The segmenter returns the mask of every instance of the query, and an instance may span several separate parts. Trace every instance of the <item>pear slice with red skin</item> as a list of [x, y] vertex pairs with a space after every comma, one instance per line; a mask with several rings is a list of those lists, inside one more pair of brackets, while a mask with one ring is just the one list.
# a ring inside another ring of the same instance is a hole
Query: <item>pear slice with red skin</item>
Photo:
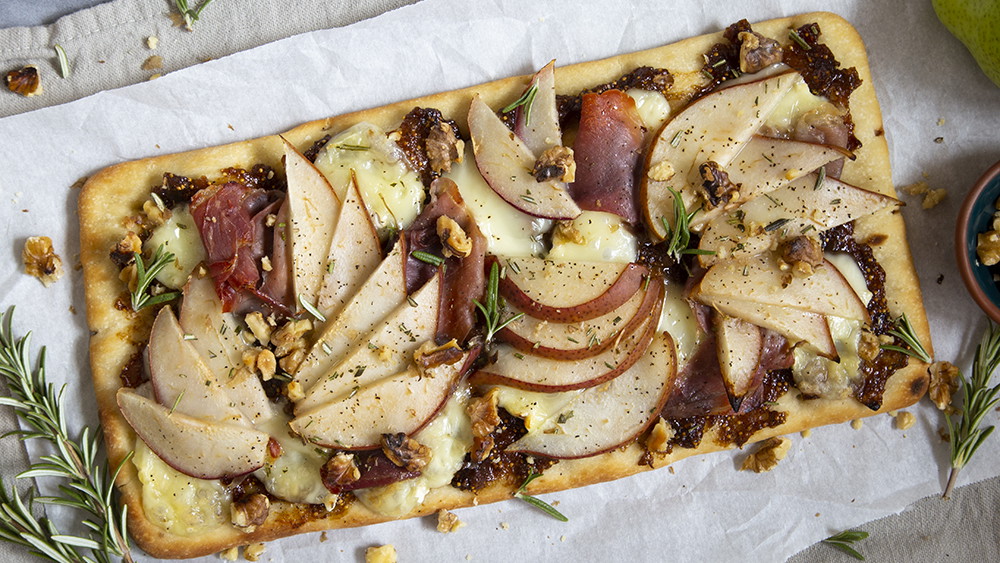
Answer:
[[297, 300], [303, 300], [312, 305], [316, 304], [326, 265], [326, 257], [330, 248], [341, 207], [340, 199], [324, 175], [309, 160], [283, 139], [285, 148], [284, 159], [289, 209], [290, 245], [291, 249], [293, 292]]
[[713, 321], [715, 332], [720, 369], [729, 400], [734, 412], [738, 412], [744, 396], [752, 387], [756, 371], [761, 358], [763, 342], [763, 334], [759, 327], [744, 320], [715, 312]]
[[839, 357], [825, 316], [819, 314], [773, 305], [769, 305], [747, 301], [709, 297], [697, 293], [694, 298], [729, 316], [737, 317], [758, 326], [772, 330], [784, 336], [792, 346], [803, 342], [820, 355], [835, 360]]
[[325, 318], [331, 318], [338, 313], [375, 269], [382, 260], [381, 245], [376, 229], [360, 194], [355, 176], [352, 171], [350, 184], [348, 185], [333, 234], [330, 248], [325, 263], [325, 271], [319, 292], [317, 308]]
[[532, 174], [536, 159], [532, 152], [477, 95], [473, 98], [468, 116], [469, 129], [477, 166], [484, 179], [496, 193], [508, 203], [523, 212], [536, 217], [555, 219], [573, 219], [582, 212], [567, 191], [565, 183], [554, 180], [538, 182]]
[[[726, 168], [730, 181], [734, 184], [740, 184], [738, 205], [773, 191], [797, 179], [812, 173], [819, 168], [831, 162], [844, 157], [853, 158], [853, 154], [843, 148], [829, 145], [754, 135]], [[720, 206], [696, 214], [690, 221], [689, 226], [693, 231], [702, 231], [702, 226], [726, 212], [728, 206]]]
[[222, 304], [216, 293], [210, 277], [200, 278], [192, 276], [184, 289], [179, 321], [182, 330], [190, 338], [189, 342], [199, 353], [209, 370], [213, 373], [236, 408], [254, 423], [269, 419], [273, 416], [271, 405], [258, 378], [243, 366], [242, 353], [250, 348], [243, 338], [243, 334], [233, 314], [222, 312]]
[[[537, 258], [523, 258], [500, 260], [506, 275], [499, 280], [499, 293], [513, 306], [531, 316], [544, 320], [564, 323], [584, 321], [596, 318], [617, 309], [632, 297], [643, 285], [650, 273], [645, 266], [633, 263], [579, 262], [558, 262]], [[495, 258], [488, 258], [486, 268], [490, 267]]]
[[147, 347], [149, 356], [150, 379], [156, 399], [159, 403], [173, 409], [177, 412], [206, 421], [249, 425], [247, 418], [230, 403], [230, 399], [214, 374], [207, 367], [199, 354], [185, 336], [170, 307], [164, 307], [159, 312], [152, 326]]
[[615, 378], [633, 366], [643, 354], [653, 339], [662, 306], [663, 301], [659, 299], [642, 326], [613, 345], [600, 354], [579, 360], [561, 360], [525, 354], [508, 345], [498, 345], [497, 350], [497, 360], [473, 374], [471, 378], [474, 383], [504, 385], [532, 391], [549, 392], [568, 391], [595, 386]]
[[[647, 154], [641, 180], [639, 201], [649, 229], [657, 239], [666, 238], [666, 230], [661, 222], [664, 218], [670, 225], [674, 225], [673, 198], [668, 186], [680, 192], [688, 212], [697, 208], [700, 200], [701, 184], [699, 166], [708, 161], [714, 161], [725, 170], [796, 81], [802, 79], [797, 73], [789, 72], [718, 90], [695, 101], [665, 123], [655, 137]], [[666, 178], [662, 169], [669, 164], [674, 176]]]
[[620, 375], [607, 383], [586, 389], [579, 393], [560, 410], [542, 423], [538, 430], [523, 436], [506, 450], [528, 453], [559, 459], [576, 459], [604, 453], [632, 441], [656, 421], [672, 390], [677, 370], [674, 342], [667, 332], [656, 334], [648, 348], [636, 364]]
[[562, 137], [557, 107], [554, 80], [554, 70], [555, 60], [548, 63], [534, 75], [528, 88], [535, 87], [536, 91], [530, 106], [530, 121], [528, 118], [528, 104], [522, 105], [516, 108], [514, 131], [531, 153], [537, 158], [546, 150], [562, 144]]
[[440, 269], [427, 283], [367, 334], [359, 334], [354, 338], [353, 346], [342, 360], [327, 370], [295, 405], [295, 414], [307, 412], [313, 408], [349, 393], [356, 387], [362, 387], [380, 379], [403, 371], [413, 363], [414, 353], [425, 342], [433, 340], [436, 332], [441, 290], [442, 275]]
[[215, 422], [207, 422], [176, 412], [171, 413], [169, 409], [127, 388], [120, 388], [116, 396], [118, 405], [125, 419], [143, 442], [166, 463], [183, 474], [202, 479], [232, 478], [252, 472], [264, 465], [270, 435], [247, 427]]
[[799, 277], [780, 269], [773, 254], [767, 253], [744, 260], [729, 260], [720, 262], [708, 270], [695, 291], [700, 300], [727, 299], [779, 306], [825, 315], [829, 315], [867, 322], [869, 318], [866, 306], [838, 269], [826, 260], [809, 276]]
[[[641, 289], [621, 306], [608, 313], [590, 320], [572, 323], [559, 323], [541, 320], [528, 315], [522, 315], [497, 333], [497, 340], [507, 343], [524, 353], [555, 359], [574, 360], [591, 357], [607, 350], [617, 339], [631, 334], [644, 323], [658, 300], [662, 300], [663, 284], [651, 284]], [[507, 315], [515, 315], [519, 312], [514, 308]]]
[[290, 421], [289, 426], [306, 441], [326, 447], [351, 450], [373, 449], [379, 447], [382, 434], [402, 432], [410, 436], [423, 428], [442, 408], [478, 353], [478, 349], [465, 354], [455, 362], [431, 368], [422, 372], [415, 366], [410, 366], [402, 372], [373, 382], [300, 414]]
[[329, 319], [319, 332], [314, 344], [294, 375], [304, 391], [308, 392], [315, 382], [326, 375], [360, 339], [370, 332], [388, 315], [406, 301], [406, 290], [404, 264], [407, 256], [405, 239], [401, 238], [385, 258], [334, 318]]
[[715, 253], [699, 255], [699, 261], [706, 267], [723, 259], [748, 257], [770, 248], [780, 239], [804, 234], [821, 232], [856, 219], [874, 214], [901, 204], [897, 199], [850, 185], [839, 180], [827, 177], [820, 182], [817, 174], [809, 174], [761, 197], [748, 201], [735, 210], [717, 217], [704, 229], [698, 248]]

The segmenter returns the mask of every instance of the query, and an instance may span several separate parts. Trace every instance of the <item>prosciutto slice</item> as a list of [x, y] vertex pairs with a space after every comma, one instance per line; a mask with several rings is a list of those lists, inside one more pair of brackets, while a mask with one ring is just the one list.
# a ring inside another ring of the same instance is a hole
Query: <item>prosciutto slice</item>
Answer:
[[620, 90], [609, 90], [602, 93], [589, 93], [582, 96], [581, 115], [578, 133], [573, 147], [577, 169], [575, 180], [570, 186], [570, 193], [581, 209], [614, 213], [633, 224], [638, 221], [638, 212], [636, 204], [636, 171], [644, 137], [644, 129], [633, 99]]

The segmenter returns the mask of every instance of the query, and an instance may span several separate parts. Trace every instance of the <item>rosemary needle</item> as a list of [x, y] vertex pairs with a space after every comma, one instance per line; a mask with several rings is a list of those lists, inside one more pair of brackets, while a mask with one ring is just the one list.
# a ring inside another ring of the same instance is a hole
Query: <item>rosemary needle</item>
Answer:
[[511, 323], [523, 317], [524, 313], [519, 313], [504, 320], [500, 321], [504, 307], [504, 302], [499, 296], [499, 265], [494, 261], [491, 268], [486, 290], [485, 303], [474, 300], [474, 304], [483, 316], [487, 331], [484, 342], [489, 345], [496, 333]]
[[869, 536], [868, 532], [853, 530], [846, 530], [822, 540], [822, 542], [835, 548], [845, 553], [858, 560], [864, 561], [865, 557], [851, 546], [852, 544], [865, 539]]
[[160, 272], [169, 264], [175, 260], [175, 254], [165, 251], [165, 244], [161, 244], [154, 253], [150, 263], [146, 266], [140, 253], [134, 253], [136, 273], [136, 288], [131, 294], [131, 306], [134, 311], [138, 311], [145, 307], [167, 302], [179, 296], [179, 292], [171, 292], [159, 294], [154, 296], [148, 293], [148, 288]]
[[552, 506], [544, 501], [524, 492], [526, 488], [532, 481], [541, 476], [541, 474], [536, 472], [531, 472], [514, 494], [514, 497], [536, 507], [556, 519], [562, 522], [567, 522], [568, 518]]

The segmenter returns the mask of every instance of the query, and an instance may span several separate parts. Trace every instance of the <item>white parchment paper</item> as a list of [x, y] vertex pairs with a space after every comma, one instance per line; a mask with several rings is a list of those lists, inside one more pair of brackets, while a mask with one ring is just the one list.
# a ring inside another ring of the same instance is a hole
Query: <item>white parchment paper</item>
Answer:
[[[719, 29], [743, 17], [755, 21], [815, 10], [835, 11], [854, 23], [865, 38], [890, 143], [897, 186], [923, 179], [950, 194], [944, 204], [925, 212], [915, 199], [904, 209], [939, 359], [968, 358], [985, 321], [963, 288], [952, 258], [954, 219], [963, 196], [978, 175], [1000, 157], [1000, 91], [980, 73], [963, 47], [938, 24], [928, 2], [799, 1], [659, 3], [578, 1], [465, 3], [459, 0], [430, 0], [349, 27], [305, 34], [167, 75], [155, 81], [101, 93], [73, 103], [0, 119], [0, 307], [17, 306], [15, 325], [19, 332], [34, 331], [36, 344], [47, 344], [49, 379], [70, 384], [65, 400], [74, 424], [97, 423], [87, 361], [88, 332], [84, 321], [82, 278], [77, 268], [79, 246], [74, 181], [109, 164], [271, 134], [308, 120], [532, 71], [554, 57], [563, 65], [647, 48]], [[325, 543], [315, 534], [270, 543], [265, 561], [359, 560], [366, 546], [393, 543], [402, 561], [607, 560], [723, 560], [779, 561], [832, 533], [902, 509], [915, 500], [940, 491], [946, 477], [947, 447], [937, 434], [943, 419], [929, 404], [916, 407], [917, 425], [906, 431], [895, 430], [889, 417], [868, 418], [860, 431], [845, 425], [816, 429], [809, 438], [796, 437], [788, 457], [769, 473], [758, 475], [735, 471], [745, 452], [715, 454], [678, 462], [673, 473], [662, 470], [606, 484], [546, 496], [571, 518], [564, 525], [521, 503], [509, 502], [457, 511], [468, 526], [455, 534], [438, 535], [432, 521], [406, 521], [329, 533]], [[47, 290], [18, 267], [24, 238], [39, 234], [51, 236], [67, 264], [67, 276]], [[1000, 438], [992, 439], [963, 473], [963, 483], [1000, 475]]]

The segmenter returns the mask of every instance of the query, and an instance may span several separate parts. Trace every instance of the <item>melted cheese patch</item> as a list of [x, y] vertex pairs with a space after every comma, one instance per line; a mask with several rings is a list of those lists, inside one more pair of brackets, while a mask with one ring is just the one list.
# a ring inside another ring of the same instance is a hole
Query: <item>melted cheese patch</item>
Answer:
[[451, 171], [443, 175], [458, 184], [459, 191], [487, 242], [488, 251], [494, 255], [514, 257], [541, 256], [545, 248], [541, 236], [552, 227], [552, 220], [536, 218], [521, 212], [509, 204], [491, 189], [478, 170], [472, 150], [471, 143], [467, 143], [462, 163], [453, 164]]
[[612, 213], [591, 211], [584, 211], [576, 218], [559, 227], [564, 232], [571, 233], [570, 237], [557, 234], [553, 237], [553, 245], [546, 258], [558, 261], [590, 261], [616, 263], [630, 263], [637, 259], [637, 239], [629, 230], [621, 217]]
[[791, 130], [800, 116], [809, 111], [830, 103], [823, 97], [814, 95], [801, 77], [798, 77], [795, 83], [788, 92], [780, 101], [764, 123], [764, 127], [769, 127], [781, 131], [786, 132]]
[[689, 303], [683, 296], [683, 288], [677, 285], [666, 282], [666, 291], [662, 310], [657, 328], [658, 332], [668, 331], [674, 341], [677, 354], [678, 369], [682, 368], [695, 351], [699, 340], [699, 328], [694, 314]]
[[549, 420], [563, 413], [566, 407], [571, 404], [584, 389], [574, 391], [550, 393], [540, 392], [532, 392], [505, 386], [497, 386], [498, 405], [506, 410], [511, 414], [522, 419], [529, 433], [537, 432], [544, 427]]
[[198, 230], [187, 205], [178, 205], [172, 211], [171, 216], [165, 223], [154, 229], [151, 235], [144, 245], [144, 250], [151, 255], [162, 243], [165, 251], [172, 252], [175, 256], [175, 260], [167, 265], [156, 277], [159, 282], [172, 289], [181, 289], [187, 281], [189, 275], [198, 264], [206, 259], [206, 253]]
[[625, 93], [634, 100], [639, 115], [648, 133], [655, 133], [670, 116], [671, 109], [669, 104], [665, 97], [660, 93], [641, 89], [634, 88], [629, 90]]
[[796, 385], [803, 393], [831, 399], [849, 397], [851, 385], [861, 377], [858, 350], [862, 329], [861, 321], [832, 316], [826, 316], [839, 357], [839, 362], [815, 354], [800, 346], [795, 349], [792, 371]]
[[285, 414], [271, 418], [265, 422], [257, 425], [257, 429], [268, 433], [280, 443], [283, 452], [281, 456], [253, 473], [270, 493], [282, 499], [298, 503], [321, 504], [331, 495], [322, 482], [320, 470], [330, 456], [330, 451], [311, 444], [306, 444], [298, 437], [290, 435], [287, 424], [291, 417]]
[[183, 536], [196, 536], [230, 522], [231, 496], [219, 480], [202, 480], [184, 475], [167, 465], [140, 440], [136, 440], [132, 461], [142, 484], [142, 506], [147, 519], [172, 534]]
[[402, 152], [387, 136], [386, 132], [372, 124], [360, 123], [333, 137], [318, 154], [314, 164], [325, 176], [342, 201], [351, 177], [351, 170], [355, 173], [362, 198], [380, 234], [404, 228], [412, 222], [420, 211], [425, 195], [424, 187], [418, 174], [409, 169]]
[[409, 513], [422, 502], [431, 489], [448, 485], [461, 466], [465, 457], [472, 447], [472, 431], [469, 419], [465, 412], [465, 406], [471, 394], [468, 386], [458, 389], [434, 420], [413, 436], [415, 440], [431, 449], [431, 460], [418, 477], [379, 487], [358, 490], [353, 493], [364, 506], [382, 515], [398, 517]]

